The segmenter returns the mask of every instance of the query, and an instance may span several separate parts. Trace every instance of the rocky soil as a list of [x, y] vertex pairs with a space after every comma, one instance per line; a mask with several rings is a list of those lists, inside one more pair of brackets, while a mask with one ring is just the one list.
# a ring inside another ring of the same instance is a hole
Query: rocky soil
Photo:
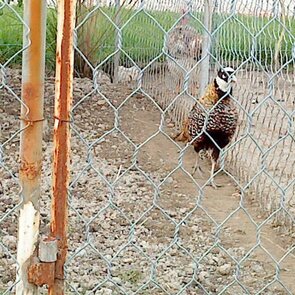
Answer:
[[[276, 295], [285, 294], [295, 294], [294, 272], [295, 268], [294, 232], [285, 232], [273, 226], [271, 217], [268, 221], [255, 201], [255, 197], [242, 195], [226, 172], [219, 172], [215, 181], [223, 186], [216, 190], [204, 185], [209, 175], [209, 164], [206, 158], [202, 160], [205, 176], [191, 176], [191, 167], [194, 162], [194, 152], [190, 147], [185, 150], [182, 164], [179, 160], [181, 148], [168, 137], [175, 132], [174, 125], [167, 115], [162, 115], [156, 102], [141, 94], [134, 92], [129, 84], [112, 85], [104, 76], [101, 83], [101, 92], [95, 91], [91, 80], [75, 78], [72, 131], [71, 182], [69, 193], [69, 252], [66, 267], [67, 294], [139, 294], [143, 295], [182, 294], [227, 294], [231, 295], [254, 294]], [[0, 121], [1, 125], [0, 176], [0, 294], [12, 293], [15, 285], [17, 220], [20, 188], [18, 181], [19, 119], [20, 103], [17, 98], [20, 94], [20, 71], [8, 69], [6, 82], [9, 88], [0, 85]], [[45, 117], [43, 146], [44, 158], [42, 173], [41, 222], [41, 233], [47, 233], [50, 219], [50, 207], [51, 185], [54, 79], [46, 78]]]

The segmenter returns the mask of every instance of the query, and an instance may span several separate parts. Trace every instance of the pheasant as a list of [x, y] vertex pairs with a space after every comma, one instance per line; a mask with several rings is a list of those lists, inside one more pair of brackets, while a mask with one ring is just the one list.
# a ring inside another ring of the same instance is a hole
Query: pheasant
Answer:
[[166, 46], [167, 48], [168, 56], [173, 57], [167, 59], [167, 63], [168, 69], [172, 76], [176, 84], [176, 93], [179, 94], [181, 87], [181, 82], [184, 78], [186, 72], [190, 72], [190, 79], [192, 82], [192, 87], [195, 91], [197, 89], [197, 85], [196, 81], [199, 70], [199, 66], [194, 67], [201, 58], [202, 40], [202, 36], [193, 27], [188, 24], [188, 15], [185, 15], [179, 24], [169, 33]]
[[232, 98], [232, 82], [236, 82], [236, 78], [234, 75], [234, 69], [230, 67], [220, 68], [212, 84], [209, 84], [205, 93], [195, 104], [189, 114], [187, 119], [184, 123], [181, 132], [173, 138], [178, 141], [189, 142], [194, 146], [194, 149], [197, 154], [195, 164], [193, 168], [193, 175], [197, 170], [202, 175], [202, 170], [199, 165], [199, 152], [202, 150], [208, 151], [211, 159], [211, 172], [210, 183], [215, 189], [217, 186], [214, 181], [214, 173], [216, 165], [220, 155], [220, 150], [227, 146], [232, 139], [237, 128], [238, 118], [238, 114]]

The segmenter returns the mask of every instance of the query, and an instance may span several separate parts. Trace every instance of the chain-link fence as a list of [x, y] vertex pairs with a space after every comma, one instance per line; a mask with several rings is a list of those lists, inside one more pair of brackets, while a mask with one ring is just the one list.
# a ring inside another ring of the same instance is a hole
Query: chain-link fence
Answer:
[[[101, 294], [294, 294], [294, 286], [284, 266], [294, 261], [294, 238], [278, 241], [279, 233], [273, 228], [285, 225], [288, 231], [294, 224], [293, 197], [294, 191], [294, 157], [292, 153], [294, 141], [293, 109], [294, 75], [294, 3], [277, 1], [143, 1], [117, 2], [107, 3], [87, 3], [81, 8], [75, 33], [77, 57], [93, 82], [93, 87], [73, 108], [73, 121], [74, 138], [84, 143], [85, 148], [73, 163], [76, 171], [70, 190], [71, 215], [78, 217], [72, 219], [72, 236], [75, 241], [66, 266], [70, 290], [80, 293], [89, 290]], [[222, 153], [219, 173], [215, 177], [224, 186], [216, 191], [203, 186], [206, 180], [190, 176], [195, 155], [190, 147], [178, 146], [170, 137], [182, 124], [200, 92], [201, 82], [209, 69], [211, 81], [220, 66], [233, 66], [239, 81], [234, 88], [233, 100], [239, 112], [239, 127], [233, 142]], [[89, 261], [95, 261], [89, 274]], [[79, 279], [81, 275], [88, 281], [84, 284]], [[88, 205], [87, 209], [81, 205], [83, 199]], [[77, 223], [81, 237], [77, 240]], [[89, 54], [89, 48], [97, 48]], [[79, 271], [71, 270], [79, 265]]]
[[[18, 213], [17, 209], [21, 202], [20, 196], [21, 188], [18, 176], [19, 150], [19, 137], [23, 129], [20, 129], [20, 109], [22, 104], [21, 95], [21, 71], [19, 65], [16, 69], [16, 64], [21, 65], [22, 53], [28, 45], [28, 43], [22, 44], [22, 30], [29, 30], [23, 19], [22, 14], [18, 6], [12, 5], [5, 1], [0, 1], [0, 101], [0, 183], [0, 294], [6, 294], [13, 290], [16, 280], [16, 268], [17, 263], [16, 258]], [[17, 38], [11, 38], [12, 34], [16, 34]]]
[[[77, 1], [75, 36], [75, 75], [73, 89], [74, 98], [71, 116], [71, 180], [69, 190], [68, 255], [65, 267], [66, 275], [66, 294], [290, 294], [295, 294], [294, 274], [295, 270], [294, 221], [294, 94], [295, 28], [294, 1], [246, 1], [242, 0], [198, 1], [149, 1]], [[0, 2], [0, 21], [6, 16], [5, 24], [11, 24], [15, 36], [20, 38], [8, 43], [3, 37], [14, 35], [2, 26], [0, 31], [1, 93], [1, 162], [0, 271], [0, 293], [13, 292], [15, 286], [17, 211], [21, 189], [18, 178], [19, 124], [19, 110], [22, 103], [19, 64], [22, 52], [28, 46], [20, 41], [23, 23], [21, 6]], [[203, 85], [213, 81], [220, 66], [231, 66], [236, 70], [237, 82], [233, 87], [232, 100], [239, 114], [238, 129], [232, 142], [221, 153], [219, 167], [213, 179], [221, 186], [215, 189], [206, 185], [210, 178], [210, 161], [205, 153], [201, 160], [204, 176], [192, 175], [195, 153], [192, 146], [180, 144], [172, 139], [182, 125], [193, 105], [204, 93]], [[53, 108], [55, 82], [53, 77], [56, 28], [56, 15], [54, 7], [49, 3], [47, 21], [47, 47], [46, 58], [48, 75], [45, 81], [45, 124], [43, 132], [43, 162], [41, 196], [41, 232], [47, 232], [51, 191]]]

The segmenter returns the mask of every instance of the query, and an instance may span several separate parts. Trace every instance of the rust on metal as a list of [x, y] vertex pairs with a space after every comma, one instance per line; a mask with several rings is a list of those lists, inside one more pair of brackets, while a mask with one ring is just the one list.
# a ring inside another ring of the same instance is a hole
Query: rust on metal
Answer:
[[45, 118], [37, 119], [33, 120], [22, 117], [19, 117], [20, 120], [25, 122], [28, 123], [30, 124], [28, 125], [33, 125], [34, 123], [39, 122], [45, 121]]
[[22, 99], [24, 104], [21, 108], [21, 127], [26, 129], [21, 133], [20, 152], [21, 163], [20, 168], [20, 179], [23, 189], [24, 202], [27, 202], [31, 195], [31, 192], [40, 187], [40, 180], [42, 164], [42, 133], [43, 121], [44, 91], [45, 54], [45, 41], [46, 7], [42, 1], [34, 0], [24, 0], [25, 10], [25, 17], [30, 29], [29, 35], [30, 45], [23, 53], [22, 84]]
[[54, 119], [58, 120], [58, 121], [70, 123], [71, 121], [71, 120], [60, 118], [56, 116], [54, 116]]
[[38, 290], [36, 286], [28, 282], [28, 274], [29, 266], [27, 262], [32, 255], [36, 252], [37, 239], [39, 232], [39, 202], [41, 183], [42, 147], [43, 110], [44, 102], [44, 84], [45, 62], [46, 19], [46, 1], [32, 0], [23, 0], [23, 19], [27, 26], [24, 26], [24, 46], [29, 46], [23, 51], [22, 70], [22, 101], [20, 117], [21, 119], [20, 123], [22, 131], [20, 135], [20, 165], [19, 174], [20, 184], [22, 188], [22, 204], [20, 210], [18, 241], [17, 258], [19, 265], [18, 278], [19, 282], [16, 286], [16, 294], [38, 294]]
[[50, 236], [45, 236], [45, 238], [44, 236], [42, 240], [45, 242], [52, 242], [56, 240], [54, 237]]
[[[44, 81], [45, 59], [44, 51], [45, 45], [45, 34], [44, 29], [41, 24], [44, 22], [44, 4], [38, 0], [27, 1], [26, 2], [28, 6], [29, 16], [29, 29], [30, 27], [29, 38], [31, 43], [28, 49], [26, 50], [27, 56], [24, 56], [23, 73], [22, 94], [22, 98], [27, 108], [23, 107], [22, 110], [22, 117], [32, 121], [38, 120], [43, 117], [43, 103]], [[30, 113], [26, 113], [28, 109]]]
[[28, 275], [28, 279], [29, 283], [39, 286], [47, 285], [49, 286], [54, 284], [55, 274], [55, 263], [44, 263], [40, 262], [40, 263], [33, 264], [29, 266]]
[[20, 177], [30, 179], [28, 180], [32, 180], [38, 177], [40, 177], [41, 173], [42, 165], [42, 161], [38, 161], [33, 163], [29, 163], [24, 160], [21, 160], [19, 172], [20, 172]]
[[76, 0], [60, 0], [58, 3], [58, 24], [57, 41], [56, 64], [56, 80], [55, 105], [54, 144], [54, 161], [53, 184], [53, 188], [51, 230], [51, 235], [58, 240], [58, 254], [55, 269], [55, 279], [54, 284], [49, 287], [49, 294], [64, 294], [64, 265], [67, 253], [67, 217], [68, 213], [67, 202], [67, 195], [69, 180], [70, 133], [69, 123], [72, 100], [73, 70], [73, 59], [74, 55], [73, 48], [73, 33], [75, 21], [75, 10]]

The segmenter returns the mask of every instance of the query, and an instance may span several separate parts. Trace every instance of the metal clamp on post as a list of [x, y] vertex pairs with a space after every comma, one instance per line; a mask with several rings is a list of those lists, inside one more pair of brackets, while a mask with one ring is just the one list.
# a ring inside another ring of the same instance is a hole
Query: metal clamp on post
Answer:
[[39, 286], [47, 285], [51, 287], [54, 283], [55, 275], [55, 263], [57, 260], [58, 247], [57, 240], [52, 237], [43, 237], [39, 243], [38, 250], [38, 257], [35, 257], [32, 264], [29, 266], [28, 273], [28, 279], [29, 283]]

